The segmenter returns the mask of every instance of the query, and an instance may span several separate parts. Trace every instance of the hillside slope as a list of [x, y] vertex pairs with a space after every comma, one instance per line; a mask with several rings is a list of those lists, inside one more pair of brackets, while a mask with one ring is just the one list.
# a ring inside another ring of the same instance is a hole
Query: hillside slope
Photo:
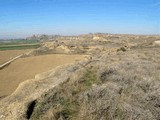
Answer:
[[75, 64], [64, 66], [59, 67], [50, 71], [36, 76], [34, 80], [29, 80], [21, 84], [15, 92], [10, 96], [5, 98], [0, 101], [0, 119], [9, 120], [23, 120], [27, 119], [38, 120], [52, 120], [66, 120], [70, 119], [77, 120], [100, 120], [129, 120], [127, 119], [135, 120], [158, 120], [160, 117], [160, 56], [160, 49], [152, 47], [153, 48], [133, 49], [129, 51], [122, 52], [121, 50], [112, 52], [113, 53], [102, 52], [97, 55], [92, 57], [86, 61], [78, 62]]

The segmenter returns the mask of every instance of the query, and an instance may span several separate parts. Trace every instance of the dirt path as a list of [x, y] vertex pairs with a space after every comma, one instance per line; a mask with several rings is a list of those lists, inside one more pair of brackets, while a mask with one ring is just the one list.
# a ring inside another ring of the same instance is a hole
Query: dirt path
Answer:
[[4, 68], [4, 67], [8, 65], [15, 60], [21, 57], [22, 57], [22, 55], [18, 55], [20, 56], [17, 56], [13, 58], [1, 65], [0, 66], [0, 70]]
[[31, 51], [32, 50], [7, 50], [5, 51], [0, 51], [0, 64], [2, 64], [7, 61], [11, 59], [9, 58], [13, 58], [21, 54]]
[[5, 96], [10, 94], [16, 89], [19, 84], [20, 83], [28, 79], [34, 78], [36, 74], [44, 72], [54, 68], [58, 66], [63, 65], [68, 63], [72, 63], [77, 60], [81, 60], [84, 59], [85, 56], [83, 55], [65, 55], [54, 54], [50, 55], [46, 55], [33, 57], [24, 58], [20, 58], [15, 61], [12, 62], [9, 66], [4, 68], [5, 69], [0, 70], [0, 96]]

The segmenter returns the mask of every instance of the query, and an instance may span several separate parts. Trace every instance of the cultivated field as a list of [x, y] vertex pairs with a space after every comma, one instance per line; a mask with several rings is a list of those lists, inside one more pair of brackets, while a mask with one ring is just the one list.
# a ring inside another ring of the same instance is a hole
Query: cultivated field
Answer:
[[[44, 72], [54, 68], [60, 65], [69, 64], [67, 63], [72, 63], [77, 60], [82, 60], [86, 56], [82, 55], [64, 55], [56, 54], [52, 54], [50, 55], [35, 56], [31, 57], [21, 58], [13, 62], [7, 67], [1, 70], [0, 71], [0, 96], [5, 96], [10, 94], [16, 89], [19, 84], [20, 83], [28, 79], [33, 79], [36, 74]], [[13, 55], [15, 56], [22, 53], [29, 51], [27, 50], [23, 50], [21, 51], [1, 51], [0, 57], [1, 56], [4, 56], [2, 60], [1, 58], [1, 62], [5, 62], [3, 61], [7, 59], [12, 55], [13, 57]]]
[[14, 40], [4, 41], [0, 41], [0, 50], [13, 50], [28, 49], [32, 49], [39, 48], [41, 45], [39, 41], [33, 40], [25, 40], [21, 39], [23, 40], [20, 39], [18, 40]]
[[2, 64], [12, 58], [25, 53], [32, 51], [31, 49], [26, 49], [28, 50], [12, 50], [0, 51], [0, 64]]

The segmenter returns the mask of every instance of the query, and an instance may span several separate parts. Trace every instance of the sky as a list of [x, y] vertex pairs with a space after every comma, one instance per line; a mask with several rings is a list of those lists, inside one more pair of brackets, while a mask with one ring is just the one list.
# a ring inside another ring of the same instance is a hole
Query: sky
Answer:
[[92, 33], [103, 33], [126, 34], [160, 34], [160, 0], [0, 0], [0, 39], [5, 38], [22, 38], [36, 34], [74, 35]]

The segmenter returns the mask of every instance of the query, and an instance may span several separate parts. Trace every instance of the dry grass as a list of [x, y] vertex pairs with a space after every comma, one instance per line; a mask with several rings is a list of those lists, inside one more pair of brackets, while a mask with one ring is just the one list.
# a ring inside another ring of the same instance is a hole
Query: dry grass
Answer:
[[62, 119], [60, 118], [67, 119], [77, 119], [75, 118], [79, 116], [78, 115], [80, 108], [80, 103], [77, 98], [78, 98], [81, 93], [91, 88], [93, 84], [100, 84], [100, 82], [97, 78], [94, 72], [88, 69], [84, 73], [80, 73], [79, 76], [80, 77], [79, 80], [72, 78], [74, 79], [68, 79], [68, 81], [62, 84], [59, 87], [58, 86], [56, 91], [50, 91], [50, 94], [42, 97], [41, 99], [37, 101], [36, 107], [34, 108], [34, 112], [31, 118], [32, 119], [34, 120], [39, 119], [49, 119], [47, 120], [54, 119]]
[[108, 55], [109, 54], [101, 54], [89, 62], [91, 63], [87, 65], [85, 70], [79, 74], [76, 75], [79, 77], [71, 76], [66, 83], [64, 83], [58, 87], [51, 91], [45, 94], [42, 98], [38, 100], [35, 108], [33, 114], [32, 119], [50, 119], [57, 120], [61, 119], [68, 120], [66, 119], [89, 120], [99, 120], [97, 119], [106, 120], [158, 120], [160, 116], [160, 80], [160, 68], [159, 59], [160, 55], [156, 53], [160, 53], [159, 49], [141, 49], [141, 51], [134, 49], [136, 50], [125, 52], [120, 52]]

